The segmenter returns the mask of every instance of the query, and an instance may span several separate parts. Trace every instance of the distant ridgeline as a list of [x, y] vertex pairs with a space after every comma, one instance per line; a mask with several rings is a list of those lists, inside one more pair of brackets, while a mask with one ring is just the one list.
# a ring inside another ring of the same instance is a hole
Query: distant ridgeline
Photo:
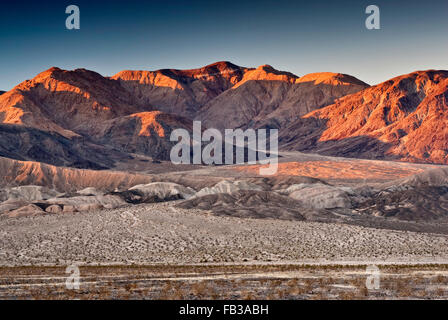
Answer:
[[[188, 70], [164, 69], [153, 71], [122, 71], [110, 78], [82, 68], [70, 71], [53, 67], [22, 83], [0, 96], [0, 156], [23, 161], [37, 161], [59, 166], [96, 169], [113, 168], [117, 162], [127, 161], [138, 154], [169, 162], [172, 149], [178, 141], [170, 141], [171, 133], [179, 129], [185, 134], [185, 141], [189, 141], [193, 130], [193, 121], [200, 121], [205, 131], [211, 128], [217, 129], [214, 138], [228, 130], [278, 130], [278, 148], [282, 151], [295, 151], [356, 158], [395, 160], [429, 163], [448, 164], [447, 114], [448, 71], [440, 70], [418, 71], [397, 77], [373, 86], [346, 74], [322, 72], [300, 76], [265, 65], [254, 68], [240, 67], [224, 60], [201, 68]], [[204, 151], [213, 150], [213, 157], [218, 158], [224, 144]], [[191, 157], [189, 147], [182, 155]], [[213, 143], [206, 134], [206, 143]], [[203, 154], [196, 152], [197, 159]]]

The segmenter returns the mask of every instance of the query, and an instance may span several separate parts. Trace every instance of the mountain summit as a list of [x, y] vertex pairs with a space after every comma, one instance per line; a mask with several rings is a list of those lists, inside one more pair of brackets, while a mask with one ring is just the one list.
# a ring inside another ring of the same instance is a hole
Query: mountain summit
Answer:
[[245, 73], [251, 69], [240, 67], [228, 62], [218, 62], [198, 69], [181, 70], [173, 69], [165, 69], [153, 71], [132, 71], [128, 70], [122, 71], [111, 77], [111, 79], [116, 80], [125, 90], [138, 99], [138, 104], [151, 104], [157, 106], [157, 109], [164, 112], [173, 113], [191, 118], [196, 114], [200, 107], [241, 81]]

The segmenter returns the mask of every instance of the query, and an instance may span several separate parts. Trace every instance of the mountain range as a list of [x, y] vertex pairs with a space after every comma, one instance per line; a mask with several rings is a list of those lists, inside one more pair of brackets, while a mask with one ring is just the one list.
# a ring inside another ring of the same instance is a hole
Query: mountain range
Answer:
[[167, 161], [172, 144], [169, 140], [171, 131], [177, 128], [192, 130], [192, 120], [201, 120], [204, 127], [222, 129], [247, 128], [279, 128], [280, 149], [358, 158], [383, 159], [448, 164], [448, 142], [446, 114], [448, 91], [448, 71], [420, 71], [398, 77], [374, 86], [369, 85], [349, 75], [327, 72], [310, 74], [299, 77], [289, 72], [279, 71], [268, 65], [251, 68], [241, 67], [228, 62], [218, 62], [201, 68], [188, 70], [165, 69], [154, 71], [122, 71], [111, 77], [105, 77], [95, 72], [83, 69], [68, 71], [53, 67], [22, 83], [0, 96], [0, 156], [20, 160], [32, 160], [60, 166], [99, 169], [113, 168], [116, 163], [140, 154]]
[[280, 132], [280, 139], [284, 149], [290, 150], [308, 151], [322, 154], [371, 159], [385, 159], [405, 161], [444, 164], [448, 164], [448, 129], [447, 125], [448, 87], [448, 71], [420, 71], [397, 77], [377, 85], [344, 97], [327, 107], [314, 111], [295, 121]]

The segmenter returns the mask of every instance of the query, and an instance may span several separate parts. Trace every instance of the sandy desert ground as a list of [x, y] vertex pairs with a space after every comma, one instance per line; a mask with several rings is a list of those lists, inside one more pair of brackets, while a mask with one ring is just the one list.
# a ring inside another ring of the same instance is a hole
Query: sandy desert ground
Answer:
[[355, 261], [360, 263], [407, 262], [442, 263], [448, 261], [448, 235], [367, 228], [353, 225], [267, 219], [246, 219], [208, 215], [200, 210], [185, 210], [174, 207], [171, 202], [155, 204], [144, 204], [131, 207], [93, 212], [42, 216], [23, 218], [5, 218], [0, 221], [0, 262], [3, 266], [91, 264], [185, 264], [211, 262], [221, 263], [262, 262], [346, 262]]
[[[148, 173], [137, 167], [128, 168], [131, 181], [125, 173], [95, 172], [59, 172], [57, 186], [67, 188], [71, 176], [78, 190], [94, 179], [96, 188], [75, 192], [70, 189], [55, 190], [7, 187], [6, 196], [27, 197], [29, 202], [38, 204], [31, 215], [10, 214], [13, 210], [0, 216], [0, 296], [4, 298], [134, 298], [139, 299], [182, 298], [343, 299], [366, 298], [447, 298], [448, 232], [445, 204], [445, 187], [448, 175], [445, 166], [339, 158], [285, 152], [280, 159], [279, 175], [268, 178], [259, 177], [252, 166], [186, 167], [187, 171]], [[367, 292], [365, 285], [365, 265], [381, 265], [384, 286], [379, 291]], [[84, 285], [80, 291], [67, 291], [64, 286], [65, 266], [78, 265], [82, 270]], [[116, 175], [124, 190], [113, 192], [100, 188]], [[46, 180], [45, 172], [53, 168], [43, 168], [36, 178], [28, 174], [28, 181]], [[137, 203], [133, 197], [139, 195], [151, 203]], [[51, 204], [52, 209], [70, 207], [74, 210], [44, 211]], [[416, 214], [425, 208], [425, 215]], [[143, 184], [129, 189], [135, 183]]]

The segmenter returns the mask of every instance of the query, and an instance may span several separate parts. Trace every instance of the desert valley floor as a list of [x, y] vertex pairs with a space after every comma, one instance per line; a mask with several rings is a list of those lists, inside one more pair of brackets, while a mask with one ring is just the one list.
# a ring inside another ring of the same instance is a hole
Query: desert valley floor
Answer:
[[[448, 210], [445, 186], [448, 176], [447, 166], [330, 157], [294, 152], [281, 153], [278, 174], [271, 177], [260, 177], [256, 166], [186, 166], [173, 170], [171, 163], [153, 163], [147, 159], [137, 158], [113, 171], [97, 171], [63, 168], [7, 159], [1, 166], [4, 176], [20, 178], [25, 171], [30, 185], [14, 187], [14, 180], [4, 190], [4, 200], [0, 205], [0, 263], [2, 270], [0, 292], [3, 296], [28, 297], [34, 296], [51, 297], [50, 292], [42, 293], [41, 288], [61, 284], [50, 275], [72, 264], [89, 268], [92, 277], [121, 277], [124, 268], [133, 266], [139, 276], [165, 280], [157, 285], [156, 294], [131, 293], [141, 287], [134, 275], [130, 275], [131, 289], [123, 289], [127, 282], [113, 282], [115, 287], [97, 297], [120, 296], [122, 288], [130, 298], [163, 298], [180, 276], [166, 275], [163, 266], [192, 269], [179, 279], [195, 286], [203, 282], [230, 281], [225, 286], [235, 286], [231, 281], [244, 282], [234, 298], [250, 292], [250, 281], [280, 282], [280, 287], [289, 292], [290, 284], [283, 281], [297, 281], [298, 273], [318, 280], [328, 269], [335, 281], [336, 292], [327, 298], [359, 297], [359, 286], [355, 285], [356, 294], [342, 281], [351, 273], [363, 274], [366, 264], [398, 269], [399, 278], [410, 277], [412, 273], [425, 272], [428, 283], [440, 281], [443, 287], [435, 286], [428, 295], [432, 297], [446, 297], [446, 268], [448, 264]], [[284, 297], [295, 298], [324, 297], [318, 290], [308, 296], [301, 286], [316, 288], [317, 283], [298, 285], [298, 294], [284, 293]], [[415, 298], [424, 297], [417, 288], [406, 287]], [[391, 290], [388, 297], [398, 297], [400, 292]], [[105, 274], [95, 268], [110, 266]], [[65, 290], [53, 297], [67, 297]], [[216, 295], [223, 297], [223, 291], [218, 288]], [[260, 291], [256, 297], [267, 298]], [[228, 272], [240, 274], [229, 277]], [[142, 285], [154, 289], [150, 283]], [[191, 297], [185, 291], [183, 297]]]

